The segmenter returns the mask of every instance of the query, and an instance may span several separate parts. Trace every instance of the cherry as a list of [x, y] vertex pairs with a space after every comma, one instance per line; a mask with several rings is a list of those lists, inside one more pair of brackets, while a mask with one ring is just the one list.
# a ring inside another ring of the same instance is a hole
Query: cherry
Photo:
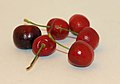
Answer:
[[55, 51], [56, 47], [56, 43], [47, 35], [44, 35], [37, 37], [34, 41], [32, 46], [32, 50], [35, 55], [36, 55], [32, 61], [30, 65], [31, 66], [29, 66], [25, 69], [27, 70], [31, 69], [33, 65], [37, 60], [39, 57], [40, 56], [49, 56], [50, 55]]
[[79, 40], [80, 41], [76, 41], [75, 44], [74, 42], [70, 48], [69, 52], [68, 53], [68, 59], [69, 63], [75, 66], [80, 67], [85, 67], [89, 66], [92, 62], [94, 58], [94, 51], [92, 47], [87, 43], [85, 41]]
[[41, 36], [41, 31], [38, 27], [31, 25], [19, 25], [21, 26], [16, 27], [14, 31], [13, 32], [13, 39], [15, 46], [21, 49], [31, 49], [32, 48], [32, 44], [35, 38], [38, 38], [36, 37]]
[[97, 32], [92, 28], [91, 27], [87, 27], [85, 28], [80, 32], [79, 33], [77, 37], [76, 41], [81, 40], [85, 41], [86, 42], [91, 45], [94, 50], [98, 45], [99, 41], [99, 36]]
[[56, 47], [56, 43], [47, 35], [43, 35], [38, 37], [34, 40], [32, 47], [32, 50], [35, 55], [38, 51], [42, 43], [45, 44], [45, 48], [43, 48], [39, 54], [39, 56], [47, 56], [51, 54], [55, 51]]
[[90, 23], [88, 19], [84, 16], [79, 14], [76, 14], [72, 16], [69, 20], [69, 25], [71, 30], [77, 33], [78, 33], [83, 29], [88, 26], [90, 26]]
[[[51, 34], [53, 38], [56, 40], [62, 40], [62, 39], [65, 39], [68, 36], [69, 33], [69, 31], [66, 31], [66, 30], [69, 30], [69, 26], [65, 20], [57, 18], [53, 21], [53, 23], [52, 22], [51, 29], [47, 32]], [[65, 28], [61, 30], [61, 28]], [[67, 29], [65, 30], [65, 29]]]

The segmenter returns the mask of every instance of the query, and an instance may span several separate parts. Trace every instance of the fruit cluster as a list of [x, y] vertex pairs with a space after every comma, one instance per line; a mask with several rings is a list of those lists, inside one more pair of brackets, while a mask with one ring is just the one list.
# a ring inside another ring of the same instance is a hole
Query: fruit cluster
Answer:
[[[94, 57], [94, 51], [97, 46], [98, 46], [99, 40], [99, 36], [97, 32], [92, 28], [90, 27], [90, 23], [88, 19], [84, 16], [80, 14], [74, 14], [69, 20], [69, 24], [64, 20], [60, 18], [53, 18], [50, 20], [49, 21], [46, 26], [44, 25], [40, 25], [26, 19], [24, 19], [24, 21], [32, 25], [21, 25], [16, 28], [15, 29], [13, 33], [13, 39], [15, 46], [21, 49], [32, 49], [33, 53], [36, 55], [34, 59], [32, 61], [29, 67], [25, 68], [28, 70], [32, 67], [35, 62], [39, 57], [40, 56], [48, 56], [52, 54], [56, 49], [56, 44], [57, 44], [69, 50], [68, 53], [68, 59], [69, 63], [75, 66], [80, 67], [86, 67], [90, 65], [93, 61]], [[69, 32], [74, 33], [72, 34], [76, 35], [76, 41], [72, 44], [70, 48], [67, 47], [59, 43], [58, 40], [62, 40], [66, 38], [68, 36]], [[48, 34], [46, 35], [41, 35], [41, 30], [37, 27], [45, 27]]]

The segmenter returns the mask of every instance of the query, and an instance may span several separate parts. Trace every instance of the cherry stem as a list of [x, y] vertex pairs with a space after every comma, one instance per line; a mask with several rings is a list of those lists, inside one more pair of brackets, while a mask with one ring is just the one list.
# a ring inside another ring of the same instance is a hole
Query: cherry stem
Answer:
[[41, 50], [45, 47], [45, 44], [43, 43], [42, 42], [41, 46], [38, 51], [34, 58], [30, 64], [26, 69], [26, 70], [30, 70], [38, 59], [39, 58], [39, 54]]
[[26, 22], [30, 24], [32, 24], [36, 26], [43, 27], [50, 28], [50, 26], [46, 26], [37, 24], [27, 19], [24, 19], [24, 22]]
[[79, 34], [71, 30], [69, 30], [65, 28], [60, 27], [56, 25], [56, 28], [60, 28], [60, 32], [61, 31], [63, 30], [68, 31], [76, 35], [77, 35]]
[[[26, 22], [30, 24], [32, 24], [36, 26], [48, 28], [50, 28], [50, 26], [40, 25], [33, 22], [27, 19], [24, 19], [24, 22]], [[71, 30], [69, 30], [65, 28], [60, 27], [56, 25], [56, 28], [60, 28], [60, 32], [61, 31], [63, 30], [68, 31], [76, 35], [78, 35], [78, 33]]]
[[69, 48], [65, 46], [54, 40], [54, 39], [50, 33], [48, 33], [48, 36], [56, 43], [62, 47], [68, 50], [69, 50]]
[[59, 49], [56, 49], [56, 50], [65, 54], [69, 54], [68, 53]]

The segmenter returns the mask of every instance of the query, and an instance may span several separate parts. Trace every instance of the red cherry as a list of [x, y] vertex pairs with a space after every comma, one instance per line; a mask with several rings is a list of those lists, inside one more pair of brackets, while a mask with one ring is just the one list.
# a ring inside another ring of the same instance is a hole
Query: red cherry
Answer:
[[94, 58], [94, 51], [92, 47], [87, 43], [84, 41], [81, 40], [77, 41], [71, 46], [69, 51], [68, 56], [69, 63], [75, 66], [80, 67], [85, 67], [89, 66], [92, 62]]
[[86, 27], [90, 26], [90, 23], [88, 19], [84, 16], [79, 14], [76, 14], [72, 16], [69, 20], [69, 25], [71, 30], [77, 33], [78, 33], [83, 29]]
[[86, 42], [92, 46], [94, 50], [98, 45], [99, 41], [99, 36], [97, 32], [92, 28], [91, 27], [87, 27], [80, 32], [79, 33], [77, 37], [76, 41], [81, 40], [85, 41]]
[[35, 39], [32, 46], [32, 50], [35, 55], [36, 55], [30, 64], [31, 65], [27, 67], [26, 70], [30, 70], [35, 63], [39, 57], [40, 56], [49, 56], [50, 55], [55, 51], [56, 47], [56, 43], [47, 35], [42, 35], [44, 36], [40, 36]]
[[36, 54], [40, 48], [42, 43], [43, 44], [45, 45], [45, 46], [38, 55], [41, 56], [47, 56], [51, 54], [55, 51], [56, 47], [56, 43], [50, 38], [49, 37], [48, 35], [44, 35], [37, 37], [34, 41], [32, 46], [32, 50], [34, 54]]
[[16, 27], [13, 33], [13, 39], [14, 43], [16, 46], [17, 47], [21, 49], [31, 49], [32, 48], [32, 44], [34, 40], [35, 39], [39, 36], [41, 36], [41, 32], [39, 28], [35, 26], [31, 25], [21, 25], [17, 27]]
[[[64, 39], [68, 36], [69, 30], [68, 32], [69, 28], [69, 25], [68, 24], [65, 20], [57, 18], [56, 18], [51, 21], [49, 22], [52, 22], [50, 27], [50, 31], [48, 28], [49, 31], [46, 32], [50, 33], [55, 40], [60, 40]], [[62, 29], [61, 30], [61, 28], [62, 28]], [[67, 30], [67, 31], [66, 32], [66, 30]]]

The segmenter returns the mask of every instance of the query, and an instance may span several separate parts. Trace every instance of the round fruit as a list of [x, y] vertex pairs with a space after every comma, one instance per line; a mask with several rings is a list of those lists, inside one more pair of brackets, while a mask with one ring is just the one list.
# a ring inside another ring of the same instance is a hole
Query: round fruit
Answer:
[[79, 33], [77, 37], [76, 41], [81, 40], [85, 41], [86, 42], [91, 45], [94, 50], [98, 45], [99, 41], [99, 36], [97, 32], [92, 28], [91, 27], [87, 27], [80, 32]]
[[69, 20], [69, 25], [71, 30], [77, 33], [78, 33], [83, 29], [86, 27], [90, 26], [90, 23], [88, 19], [84, 16], [79, 14], [76, 14], [72, 16]]
[[41, 32], [39, 28], [35, 26], [31, 25], [21, 25], [17, 27], [16, 27], [13, 33], [13, 39], [14, 43], [16, 46], [17, 47], [21, 49], [31, 49], [32, 48], [32, 44], [34, 40], [35, 39], [39, 36], [41, 36]]
[[77, 41], [70, 47], [70, 49], [68, 53], [68, 57], [69, 63], [75, 66], [80, 67], [85, 67], [89, 66], [92, 62], [94, 58], [94, 51], [92, 47], [87, 43], [81, 40]]
[[41, 44], [44, 44], [45, 46], [40, 52], [38, 55], [39, 56], [47, 56], [51, 54], [55, 51], [56, 47], [56, 43], [50, 38], [49, 37], [48, 35], [44, 35], [37, 37], [34, 41], [32, 46], [32, 50], [35, 55], [36, 55], [41, 46]]
[[48, 24], [52, 24], [51, 25], [47, 32], [50, 33], [55, 40], [60, 40], [64, 39], [68, 36], [69, 32], [69, 27], [68, 23], [64, 20], [62, 19], [57, 18], [53, 19], [49, 22], [53, 22]]

